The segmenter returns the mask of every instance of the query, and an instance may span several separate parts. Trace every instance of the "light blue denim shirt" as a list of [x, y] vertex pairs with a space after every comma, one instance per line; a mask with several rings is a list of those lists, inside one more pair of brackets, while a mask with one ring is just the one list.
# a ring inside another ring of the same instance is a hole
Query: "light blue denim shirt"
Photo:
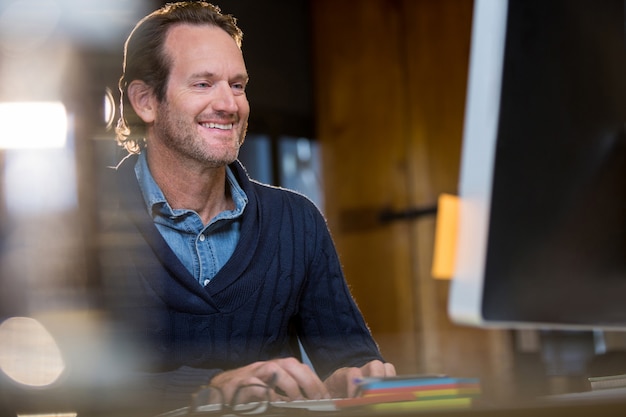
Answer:
[[166, 200], [162, 192], [150, 173], [144, 150], [139, 156], [135, 168], [135, 172], [145, 201], [149, 212], [153, 218], [156, 226], [168, 244], [186, 267], [202, 286], [206, 286], [210, 281], [230, 258], [238, 242], [240, 234], [240, 218], [248, 201], [246, 195], [237, 182], [231, 170], [227, 167], [227, 179], [235, 205], [235, 209], [221, 212], [216, 216], [205, 226], [200, 217], [194, 210], [180, 209], [173, 210]]

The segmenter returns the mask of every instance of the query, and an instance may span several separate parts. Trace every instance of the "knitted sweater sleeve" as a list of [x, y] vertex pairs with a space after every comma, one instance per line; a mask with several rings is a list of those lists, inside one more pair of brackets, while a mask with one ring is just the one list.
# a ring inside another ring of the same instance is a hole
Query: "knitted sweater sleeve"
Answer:
[[361, 366], [372, 360], [383, 360], [378, 348], [354, 299], [351, 294], [343, 273], [335, 247], [323, 216], [317, 211], [313, 213], [314, 224], [312, 240], [315, 244], [310, 248], [313, 252], [308, 268], [308, 277], [301, 295], [299, 312], [300, 330], [299, 336], [305, 350], [318, 374], [324, 379], [337, 369], [342, 367]]

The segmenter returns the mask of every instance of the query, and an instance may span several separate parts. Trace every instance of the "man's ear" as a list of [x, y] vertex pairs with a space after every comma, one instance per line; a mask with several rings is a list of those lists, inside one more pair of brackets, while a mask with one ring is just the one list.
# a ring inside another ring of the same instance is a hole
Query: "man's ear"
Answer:
[[151, 87], [147, 85], [144, 81], [138, 80], [134, 80], [128, 85], [127, 92], [128, 98], [136, 114], [147, 124], [151, 123], [154, 121], [156, 114], [156, 98]]

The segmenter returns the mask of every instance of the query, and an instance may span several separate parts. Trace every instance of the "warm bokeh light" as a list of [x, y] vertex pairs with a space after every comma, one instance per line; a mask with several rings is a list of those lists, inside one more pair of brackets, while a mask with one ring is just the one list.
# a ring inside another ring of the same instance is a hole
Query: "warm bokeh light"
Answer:
[[13, 317], [4, 321], [0, 326], [0, 369], [7, 376], [18, 383], [33, 387], [43, 387], [51, 385], [59, 379], [66, 367], [60, 350], [52, 336], [41, 323], [34, 319], [25, 317]]
[[0, 149], [31, 149], [62, 148], [66, 144], [68, 129], [68, 118], [65, 106], [60, 102], [0, 102], [0, 124], [3, 128], [3, 133], [0, 137]]
[[434, 278], [443, 279], [451, 279], [454, 273], [456, 252], [456, 246], [458, 230], [459, 200], [457, 196], [446, 194], [441, 194], [438, 200], [438, 211], [436, 225], [435, 246], [431, 273]]

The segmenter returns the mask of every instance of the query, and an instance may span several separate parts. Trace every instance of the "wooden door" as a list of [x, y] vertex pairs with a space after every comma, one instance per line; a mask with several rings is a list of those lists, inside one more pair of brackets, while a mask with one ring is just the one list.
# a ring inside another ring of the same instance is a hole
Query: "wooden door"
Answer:
[[381, 222], [376, 216], [387, 210], [400, 213], [408, 209], [433, 207], [440, 193], [457, 193], [473, 2], [468, 0], [315, 0], [311, 2], [312, 14], [317, 133], [321, 146], [326, 214], [352, 291], [385, 356], [396, 365], [401, 373], [436, 372], [480, 377], [499, 392], [510, 375], [511, 351], [507, 333], [458, 327], [450, 322], [446, 313], [448, 282], [434, 280], [430, 273], [433, 250], [435, 215], [427, 215], [415, 219]]

